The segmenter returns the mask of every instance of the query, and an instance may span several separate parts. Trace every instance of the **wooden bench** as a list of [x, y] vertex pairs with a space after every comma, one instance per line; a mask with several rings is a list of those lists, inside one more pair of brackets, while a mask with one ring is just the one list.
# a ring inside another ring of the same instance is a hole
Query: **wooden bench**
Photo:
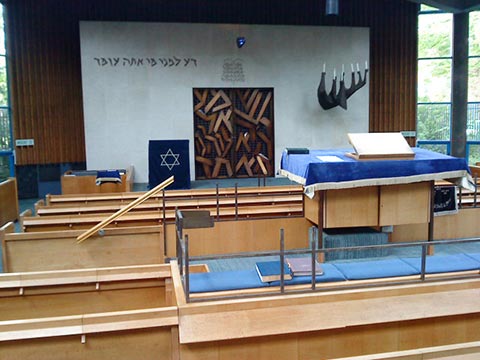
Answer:
[[19, 216], [19, 211], [18, 196], [16, 178], [8, 178], [8, 179], [0, 183], [0, 227], [8, 222], [17, 220]]
[[440, 346], [417, 348], [416, 349], [382, 353], [377, 353], [366, 355], [337, 358], [331, 360], [414, 360], [420, 360], [424, 359], [433, 360], [469, 360], [480, 359], [480, 341], [474, 341], [476, 342], [458, 343]]
[[137, 359], [141, 350], [142, 358], [164, 357], [172, 360], [176, 352], [174, 344], [178, 344], [178, 319], [176, 303], [171, 287], [171, 276], [170, 265], [151, 265], [47, 272], [0, 274], [0, 346], [3, 359], [112, 359]]
[[[21, 225], [24, 232], [51, 231], [60, 231], [76, 229], [87, 229], [95, 225], [108, 217], [112, 213], [99, 213], [97, 214], [65, 215], [37, 216], [30, 216], [23, 214], [20, 220]], [[281, 205], [245, 206], [235, 209], [235, 207], [224, 207], [220, 209], [218, 216], [219, 220], [227, 220], [261, 218], [296, 217], [303, 217], [303, 206], [295, 204], [291, 205]], [[123, 215], [107, 226], [108, 228], [119, 227], [146, 226], [151, 226], [175, 221], [175, 210], [167, 210], [164, 217], [163, 210], [159, 209], [156, 211], [134, 211]], [[210, 211], [213, 217], [217, 218], [216, 207], [203, 207], [199, 209]]]
[[[277, 186], [275, 187], [223, 189], [181, 190], [167, 191], [159, 196], [154, 196], [120, 217], [109, 225], [110, 227], [141, 226], [173, 223], [175, 215], [175, 209], [186, 210], [194, 209], [199, 210], [208, 210], [218, 220], [232, 220], [258, 218], [303, 217], [304, 199], [301, 186]], [[84, 229], [92, 227], [143, 194], [139, 193], [123, 193], [119, 194], [70, 196], [51, 196], [47, 198], [47, 205], [37, 203], [36, 208], [37, 216], [32, 216], [30, 211], [22, 213], [20, 220], [23, 231], [27, 232], [40, 231], [53, 231], [69, 229]]]
[[[176, 256], [176, 232], [174, 223], [168, 223], [164, 226], [157, 223], [153, 226], [107, 227], [104, 231], [104, 237], [97, 235], [80, 244], [76, 244], [76, 238], [86, 230], [43, 231], [15, 233], [13, 223], [5, 225], [0, 231], [0, 240], [2, 245], [4, 272], [52, 270], [106, 266], [133, 265], [155, 263], [163, 263], [166, 257], [171, 258]], [[192, 256], [208, 253], [217, 254], [253, 251], [264, 251], [278, 247], [279, 229], [283, 228], [287, 239], [286, 247], [290, 249], [306, 247], [308, 243], [308, 228], [312, 225], [302, 217], [291, 217], [289, 218], [256, 219], [237, 221], [224, 221], [216, 222], [214, 228], [202, 229], [188, 229], [184, 231], [192, 240], [189, 250]], [[79, 223], [78, 227], [86, 226]], [[89, 225], [97, 225], [93, 222]]]
[[[239, 208], [247, 206], [253, 206], [295, 204], [303, 204], [303, 198], [302, 193], [294, 194], [271, 194], [241, 196], [236, 198], [231, 196], [207, 197], [190, 197], [176, 198], [170, 197], [150, 199], [131, 210], [130, 212], [143, 211], [162, 211], [164, 207], [168, 210], [181, 209], [185, 210], [192, 209], [214, 208], [218, 205], [220, 208], [231, 207], [237, 205]], [[116, 212], [125, 206], [125, 203], [108, 204], [88, 202], [89, 203], [74, 205], [44, 205], [37, 203], [35, 207], [36, 216], [67, 215], [94, 214], [107, 214]]]
[[[73, 206], [89, 204], [90, 205], [125, 204], [134, 200], [146, 192], [124, 192], [122, 193], [83, 194], [61, 195], [56, 195], [48, 194], [46, 197], [46, 205], [60, 205]], [[287, 186], [251, 187], [237, 187], [237, 193], [239, 197], [246, 196], [251, 196], [299, 194], [303, 194], [303, 187], [299, 185], [290, 185]], [[216, 188], [209, 188], [207, 189], [181, 190], [167, 190], [164, 193], [166, 199], [184, 199], [189, 198], [193, 199], [208, 198], [215, 198], [217, 194]], [[235, 197], [235, 188], [218, 188], [218, 195], [221, 197]], [[151, 201], [157, 201], [163, 198], [163, 193], [152, 196]]]
[[0, 239], [2, 246], [4, 272], [37, 271], [75, 269], [98, 267], [155, 264], [164, 263], [164, 246], [163, 225], [127, 228], [105, 229], [103, 236], [97, 235], [81, 244], [76, 244], [76, 239], [83, 231], [40, 232], [36, 233], [15, 233], [13, 224], [9, 223], [0, 229]]
[[[228, 359], [240, 353], [255, 359], [334, 358], [421, 349], [427, 347], [453, 346], [480, 341], [478, 292], [480, 288], [480, 280], [476, 279], [366, 288], [287, 294], [240, 299], [236, 298], [204, 302], [186, 303], [178, 267], [175, 260], [169, 265], [6, 274], [0, 276], [0, 345], [3, 357], [15, 359], [131, 359], [140, 356], [146, 359], [162, 358], [169, 359]], [[206, 271], [203, 267], [196, 271]]]
[[[194, 359], [197, 351], [207, 358], [239, 348], [257, 359], [280, 359], [303, 358], [304, 353], [309, 355], [304, 358], [332, 358], [385, 352], [476, 341], [480, 341], [480, 329], [477, 316], [480, 312], [478, 298], [479, 279], [466, 281], [453, 282], [443, 281], [426, 284], [406, 284], [390, 287], [385, 286], [350, 290], [323, 291], [305, 294], [288, 294], [242, 299], [237, 298], [234, 293], [230, 294], [232, 299], [194, 303], [185, 303], [181, 287], [176, 287], [180, 321], [179, 332], [180, 348]], [[456, 332], [444, 331], [448, 326], [455, 326]], [[173, 281], [180, 276], [172, 270]], [[354, 338], [355, 346], [351, 346]], [[267, 347], [269, 351], [262, 351]]]

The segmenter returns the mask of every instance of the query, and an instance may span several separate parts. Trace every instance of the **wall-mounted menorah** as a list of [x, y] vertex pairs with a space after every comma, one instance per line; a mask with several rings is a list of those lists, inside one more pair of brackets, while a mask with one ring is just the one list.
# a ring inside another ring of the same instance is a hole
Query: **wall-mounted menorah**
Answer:
[[[365, 62], [365, 68], [363, 78], [358, 63], [356, 64], [357, 70], [353, 70], [355, 65], [351, 64], [351, 79], [350, 86], [347, 88], [345, 84], [345, 73], [343, 64], [342, 66], [342, 72], [340, 77], [338, 93], [337, 90], [337, 78], [336, 71], [334, 68], [332, 84], [329, 94], [327, 93], [325, 84], [326, 80], [326, 66], [324, 63], [320, 83], [317, 92], [318, 101], [321, 107], [326, 110], [339, 106], [346, 110], [347, 108], [347, 99], [349, 98], [357, 91], [365, 85], [367, 80], [368, 66], [367, 62]], [[358, 75], [358, 82], [356, 78]]]

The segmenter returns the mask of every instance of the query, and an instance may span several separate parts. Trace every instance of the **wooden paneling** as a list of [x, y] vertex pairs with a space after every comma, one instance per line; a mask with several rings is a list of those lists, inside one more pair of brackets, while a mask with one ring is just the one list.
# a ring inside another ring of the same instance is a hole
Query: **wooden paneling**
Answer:
[[82, 1], [34, 0], [6, 0], [9, 64], [14, 134], [15, 138], [34, 138], [35, 147], [16, 148], [17, 165], [71, 162], [84, 162], [86, 157], [84, 135], [79, 35], [79, 20], [217, 23], [273, 24], [304, 25], [361, 26], [370, 28], [370, 127], [370, 132], [409, 130], [415, 130], [416, 94], [416, 74], [417, 4], [404, 0], [340, 0], [340, 16], [324, 16], [325, 0], [311, 0], [293, 1], [281, 0], [251, 0], [237, 1], [211, 0], [207, 3], [194, 0], [171, 1], [131, 0], [86, 0]]
[[59, 337], [53, 337], [38, 339], [32, 339], [2, 342], [2, 356], [6, 359], [45, 360], [69, 359], [74, 360], [96, 359], [111, 360], [140, 358], [144, 360], [153, 359], [175, 359], [172, 354], [172, 337], [170, 327], [162, 327], [160, 328], [133, 330], [121, 332], [93, 333], [87, 336], [85, 345], [81, 341], [81, 337], [76, 335]]
[[[280, 251], [280, 229], [284, 229], [285, 249], [308, 248], [308, 230], [311, 225], [305, 218], [284, 218], [282, 219], [270, 219], [216, 222], [214, 228], [198, 229], [188, 229], [183, 232], [188, 235], [190, 240], [189, 247], [189, 252], [190, 256], [199, 256], [203, 255], [235, 253], [253, 251]], [[165, 230], [167, 233], [167, 248], [166, 257], [175, 257], [175, 228], [174, 224], [167, 224]]]
[[[478, 341], [475, 333], [480, 325], [478, 316], [467, 315], [455, 317], [446, 317], [413, 321], [395, 322], [365, 326], [355, 326], [327, 331], [311, 332], [243, 339], [180, 345], [181, 358], [187, 360], [201, 360], [205, 359], [226, 360], [233, 358], [237, 360], [264, 359], [291, 360], [332, 359], [340, 357], [365, 355], [363, 360], [372, 359], [385, 359], [381, 357], [375, 357], [367, 355], [391, 351], [412, 350], [423, 347]], [[317, 314], [313, 316], [321, 322], [324, 314]], [[417, 357], [414, 359], [432, 359], [427, 357]], [[448, 357], [443, 357], [437, 359], [455, 359]], [[286, 311], [281, 316], [289, 315]], [[474, 358], [460, 358], [465, 360]]]
[[84, 138], [78, 27], [78, 20], [73, 18], [63, 6], [53, 6], [54, 2], [32, 1], [21, 1], [7, 4], [8, 47], [11, 90], [12, 98], [12, 113], [14, 137], [18, 139], [31, 138], [35, 141], [34, 147], [16, 147], [17, 165], [71, 162], [85, 162], [85, 143]]
[[[469, 209], [460, 209], [458, 214], [453, 214], [434, 217], [434, 240], [455, 239], [461, 238], [480, 237], [480, 230], [478, 226], [478, 220], [480, 217], [480, 208], [471, 208]], [[392, 241], [398, 242], [407, 241], [425, 241], [428, 237], [428, 224], [411, 224], [407, 225], [403, 225], [395, 226], [392, 236]]]

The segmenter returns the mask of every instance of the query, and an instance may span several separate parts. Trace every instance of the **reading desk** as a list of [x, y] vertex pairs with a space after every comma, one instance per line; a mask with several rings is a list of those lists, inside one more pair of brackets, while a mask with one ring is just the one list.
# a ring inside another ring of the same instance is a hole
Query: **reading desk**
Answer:
[[280, 174], [303, 185], [305, 194], [305, 214], [308, 219], [319, 227], [320, 232], [325, 228], [368, 226], [384, 226], [429, 223], [428, 239], [433, 240], [433, 217], [432, 194], [434, 181], [446, 179], [471, 190], [474, 185], [465, 160], [418, 148], [413, 148], [414, 155], [413, 159], [386, 160], [356, 160], [346, 155], [350, 150], [310, 150], [308, 154], [288, 154], [286, 150], [282, 155]]

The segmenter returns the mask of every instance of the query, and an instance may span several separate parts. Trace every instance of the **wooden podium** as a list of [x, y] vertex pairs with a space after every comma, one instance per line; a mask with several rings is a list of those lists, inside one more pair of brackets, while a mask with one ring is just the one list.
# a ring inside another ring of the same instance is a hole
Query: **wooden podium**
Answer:
[[[376, 227], [428, 223], [429, 227], [428, 239], [433, 240], [433, 209], [432, 202], [433, 180], [412, 183], [387, 185], [377, 185], [327, 190], [316, 190], [313, 199], [305, 197], [305, 217], [318, 226], [320, 234], [326, 228]], [[353, 153], [345, 154], [359, 161], [390, 160], [403, 160], [414, 159], [415, 154], [401, 133], [356, 133], [347, 135], [354, 149]]]

